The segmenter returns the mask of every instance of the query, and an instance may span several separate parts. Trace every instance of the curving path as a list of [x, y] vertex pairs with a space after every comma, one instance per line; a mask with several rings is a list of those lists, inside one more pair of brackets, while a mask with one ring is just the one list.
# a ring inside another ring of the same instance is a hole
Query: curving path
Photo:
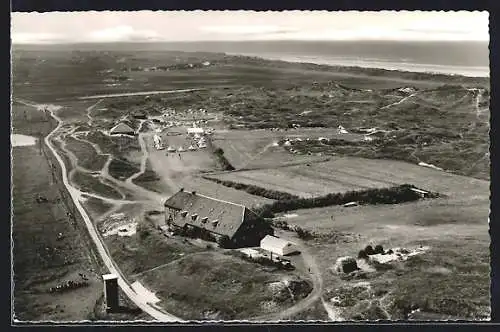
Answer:
[[138, 139], [140, 146], [143, 155], [141, 159], [140, 168], [139, 172], [138, 172], [127, 178], [125, 182], [131, 184], [133, 184], [133, 180], [144, 174], [146, 170], [146, 167], [147, 161], [149, 157], [149, 153], [147, 149], [146, 143], [144, 139], [144, 135], [143, 133], [139, 133], [138, 135]]
[[380, 110], [386, 109], [393, 106], [398, 105], [402, 103], [412, 97], [413, 97], [418, 94], [418, 91], [407, 96], [402, 98], [402, 99], [398, 101], [382, 107], [381, 106]]
[[[304, 244], [299, 239], [294, 239], [294, 241], [298, 246], [305, 264], [306, 269], [310, 272], [313, 284], [313, 289], [309, 295], [293, 306], [283, 311], [271, 314], [259, 316], [251, 319], [253, 321], [273, 321], [288, 320], [292, 316], [301, 312], [311, 306], [320, 298], [327, 312], [329, 312], [329, 309], [325, 304], [321, 296], [323, 289], [323, 282], [319, 268], [313, 256], [309, 252]], [[330, 319], [335, 320], [339, 320], [339, 318], [329, 314]]]

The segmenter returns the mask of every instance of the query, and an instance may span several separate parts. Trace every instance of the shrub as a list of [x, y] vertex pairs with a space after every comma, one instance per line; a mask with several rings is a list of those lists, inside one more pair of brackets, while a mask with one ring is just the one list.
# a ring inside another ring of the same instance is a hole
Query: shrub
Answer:
[[212, 150], [212, 152], [215, 157], [217, 161], [220, 165], [223, 170], [230, 171], [235, 169], [227, 159], [224, 155], [224, 151], [220, 148], [215, 148], [217, 149]]
[[295, 226], [295, 231], [300, 239], [309, 239], [313, 237], [313, 235], [311, 231], [302, 229], [302, 228], [297, 226], [296, 228]]
[[349, 258], [344, 259], [341, 264], [342, 264], [342, 271], [345, 273], [350, 273], [359, 269], [357, 265], [357, 263], [355, 259], [351, 257], [347, 257]]
[[150, 230], [146, 228], [141, 228], [139, 231], [139, 235], [141, 239], [143, 239], [147, 238], [150, 234]]
[[366, 254], [365, 250], [360, 250], [358, 254], [358, 258], [361, 259], [368, 259], [368, 255]]
[[375, 252], [372, 246], [371, 245], [367, 245], [369, 246], [366, 246], [364, 250], [366, 254], [367, 255], [371, 255], [375, 254]]
[[286, 221], [275, 221], [274, 224], [275, 227], [285, 230], [290, 230], [290, 227]]
[[383, 249], [382, 245], [377, 245], [376, 247], [375, 245], [374, 253], [377, 254], [382, 254], [384, 253], [384, 249]]

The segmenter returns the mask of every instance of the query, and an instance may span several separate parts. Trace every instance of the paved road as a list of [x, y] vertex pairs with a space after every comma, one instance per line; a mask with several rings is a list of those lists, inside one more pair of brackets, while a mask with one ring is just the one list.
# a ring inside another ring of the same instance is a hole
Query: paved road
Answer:
[[[137, 294], [127, 282], [118, 268], [113, 261], [102, 242], [98, 233], [88, 215], [81, 204], [79, 199], [82, 193], [71, 185], [68, 180], [66, 165], [51, 142], [52, 136], [59, 130], [62, 125], [62, 120], [54, 114], [53, 110], [49, 110], [52, 117], [58, 121], [58, 125], [50, 134], [45, 137], [45, 143], [50, 149], [56, 158], [60, 165], [62, 170], [62, 176], [63, 182], [82, 217], [85, 223], [91, 237], [96, 246], [98, 252], [110, 273], [117, 275], [118, 279], [118, 285], [131, 300], [135, 305], [155, 319], [164, 322], [181, 321], [183, 320], [158, 308], [147, 302], [147, 300], [139, 294]], [[34, 106], [32, 104], [27, 105]]]

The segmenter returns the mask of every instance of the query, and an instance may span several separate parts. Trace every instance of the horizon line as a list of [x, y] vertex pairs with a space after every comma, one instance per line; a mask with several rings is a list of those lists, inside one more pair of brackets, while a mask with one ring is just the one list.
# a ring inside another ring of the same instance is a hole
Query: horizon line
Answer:
[[441, 43], [445, 42], [452, 43], [466, 42], [489, 43], [489, 40], [482, 40], [464, 39], [460, 40], [456, 39], [444, 39], [440, 40], [436, 39], [427, 40], [421, 39], [319, 39], [315, 40], [311, 39], [271, 39], [240, 40], [233, 39], [229, 40], [176, 40], [178, 41], [170, 40], [154, 40], [156, 41], [148, 40], [126, 41], [84, 41], [72, 42], [66, 41], [44, 42], [15, 42], [11, 40], [11, 45], [68, 45], [91, 44], [134, 44], [172, 43], [198, 43], [203, 42], [212, 43], [231, 42], [235, 43], [262, 42], [414, 42]]

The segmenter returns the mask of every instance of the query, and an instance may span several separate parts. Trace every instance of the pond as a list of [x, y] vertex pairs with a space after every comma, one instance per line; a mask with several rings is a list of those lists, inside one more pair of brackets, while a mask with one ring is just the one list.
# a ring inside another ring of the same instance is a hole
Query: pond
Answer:
[[11, 134], [11, 143], [13, 147], [24, 146], [28, 146], [35, 145], [37, 141], [37, 138], [30, 136], [19, 134]]

